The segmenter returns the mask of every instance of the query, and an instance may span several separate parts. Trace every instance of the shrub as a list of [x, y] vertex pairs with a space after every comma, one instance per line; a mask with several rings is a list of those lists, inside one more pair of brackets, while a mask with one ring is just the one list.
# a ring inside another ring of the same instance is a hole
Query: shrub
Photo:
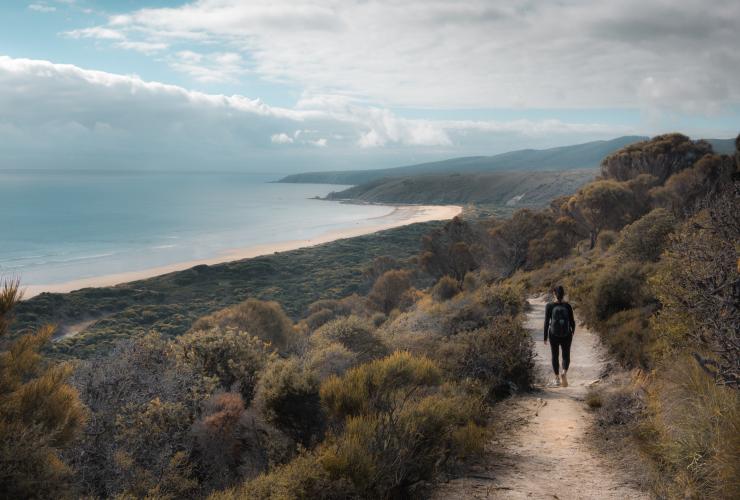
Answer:
[[417, 390], [425, 386], [435, 386], [441, 382], [441, 372], [433, 362], [426, 358], [416, 358], [408, 353], [396, 352], [390, 356], [353, 368], [341, 377], [332, 376], [321, 385], [321, 398], [324, 405], [335, 419], [364, 414], [376, 411], [388, 411], [402, 393]]
[[277, 302], [249, 299], [243, 302], [203, 317], [196, 321], [190, 331], [209, 330], [218, 327], [222, 329], [230, 327], [247, 332], [266, 342], [270, 343], [273, 347], [282, 353], [292, 352], [296, 350], [301, 339], [291, 321]]
[[498, 316], [503, 315], [515, 317], [522, 311], [522, 307], [525, 302], [522, 290], [513, 286], [494, 284], [480, 289], [477, 293], [478, 301], [486, 308], [489, 315], [494, 316]]
[[667, 244], [669, 237], [673, 231], [677, 222], [674, 216], [665, 209], [659, 208], [650, 212], [626, 227], [621, 231], [619, 239], [615, 247], [615, 252], [625, 259], [646, 262], [657, 262]]
[[355, 316], [349, 316], [331, 321], [319, 328], [311, 337], [311, 342], [317, 346], [338, 342], [357, 355], [360, 362], [364, 362], [384, 355], [387, 351], [386, 347], [373, 330], [365, 321]]
[[666, 497], [697, 498], [736, 498], [740, 489], [740, 399], [735, 389], [719, 386], [688, 357], [673, 363], [660, 380], [648, 388], [648, 409], [649, 417], [642, 422], [640, 432], [642, 445], [660, 464], [665, 491], [658, 491], [659, 495]]
[[654, 339], [650, 328], [649, 311], [638, 309], [631, 309], [617, 312], [608, 319], [603, 329], [605, 333], [602, 337], [611, 352], [624, 367], [631, 368], [649, 368], [652, 363], [652, 351]]
[[[15, 498], [53, 497], [68, 494], [71, 472], [66, 463], [61, 460], [61, 451], [73, 441], [83, 426], [87, 416], [86, 410], [80, 401], [77, 391], [67, 383], [72, 373], [72, 366], [68, 364], [46, 364], [39, 351], [50, 339], [54, 329], [47, 326], [35, 333], [21, 336], [8, 345], [6, 350], [0, 351], [0, 488], [3, 497]], [[11, 322], [13, 311], [21, 298], [18, 281], [5, 281], [0, 289], [0, 341], [7, 333], [7, 329]]]
[[271, 357], [272, 350], [269, 344], [243, 331], [230, 327], [223, 328], [215, 327], [207, 330], [196, 330], [177, 339], [173, 347], [178, 362], [193, 368], [203, 375], [209, 377], [215, 377], [226, 391], [238, 391], [246, 401], [250, 402], [253, 396], [258, 373], [264, 368]]
[[456, 280], [449, 276], [444, 276], [433, 286], [431, 293], [435, 300], [440, 301], [445, 301], [450, 299], [460, 292], [460, 289]]
[[597, 272], [593, 278], [594, 282], [593, 288], [585, 308], [590, 318], [599, 321], [604, 321], [619, 311], [640, 307], [651, 301], [645, 285], [648, 268], [638, 263], [631, 262], [620, 265], [609, 265]]
[[603, 252], [610, 248], [614, 243], [618, 240], [619, 236], [617, 232], [610, 230], [605, 230], [600, 233], [597, 238], [596, 245], [599, 250]]
[[317, 310], [309, 315], [305, 320], [306, 324], [311, 332], [315, 330], [334, 318], [336, 316], [332, 310], [326, 308], [322, 308]]
[[251, 410], [246, 410], [241, 396], [236, 393], [222, 393], [215, 396], [204, 404], [202, 418], [194, 424], [191, 432], [196, 444], [195, 448], [199, 475], [202, 480], [201, 488], [205, 491], [231, 486], [237, 481], [252, 478], [266, 471], [270, 465], [283, 462], [292, 456], [294, 442], [275, 428], [264, 423], [262, 419]]
[[436, 353], [435, 358], [447, 373], [459, 380], [472, 379], [482, 383], [490, 397], [505, 395], [516, 390], [529, 388], [533, 380], [533, 350], [529, 334], [521, 325], [519, 321], [507, 316], [497, 318], [490, 326], [473, 331], [460, 333], [449, 338]]
[[411, 286], [409, 272], [400, 270], [390, 270], [381, 275], [374, 284], [368, 296], [368, 300], [371, 306], [387, 315], [399, 305], [403, 295]]
[[374, 327], [378, 328], [379, 327], [389, 318], [384, 314], [382, 313], [374, 313], [370, 319], [370, 320]]
[[339, 343], [330, 343], [328, 344], [319, 346], [308, 353], [308, 367], [310, 371], [316, 374], [319, 380], [323, 380], [332, 375], [340, 375], [359, 362], [357, 355]]
[[255, 399], [255, 406], [259, 408], [266, 421], [272, 424], [305, 446], [312, 444], [319, 438], [323, 430], [324, 419], [320, 401], [318, 380], [311, 373], [304, 370], [296, 358], [284, 360], [275, 360], [268, 366], [261, 377], [256, 390]]

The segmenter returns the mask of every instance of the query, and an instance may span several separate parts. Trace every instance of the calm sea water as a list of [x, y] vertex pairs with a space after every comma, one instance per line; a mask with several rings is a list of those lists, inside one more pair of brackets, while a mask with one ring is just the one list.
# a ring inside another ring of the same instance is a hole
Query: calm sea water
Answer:
[[0, 172], [0, 276], [20, 276], [24, 285], [49, 284], [122, 272], [136, 271], [164, 265], [217, 256], [225, 250], [254, 245], [314, 237], [328, 231], [354, 226], [360, 221], [384, 215], [391, 211], [388, 207], [349, 205], [309, 199], [339, 189], [332, 185], [282, 184], [272, 183], [274, 176], [232, 173], [72, 172]]

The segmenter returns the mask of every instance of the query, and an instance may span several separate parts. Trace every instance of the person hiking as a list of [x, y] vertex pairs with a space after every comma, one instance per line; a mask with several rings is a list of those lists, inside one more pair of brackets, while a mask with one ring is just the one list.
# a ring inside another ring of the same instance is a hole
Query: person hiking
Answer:
[[[568, 387], [567, 374], [570, 362], [570, 349], [576, 326], [572, 306], [563, 300], [565, 293], [563, 286], [556, 286], [552, 291], [556, 301], [546, 304], [544, 330], [544, 343], [547, 344], [549, 338], [552, 356], [552, 365], [556, 380], [556, 386]], [[559, 358], [559, 350], [562, 350], [562, 357], [563, 361], [562, 372], [560, 371]]]

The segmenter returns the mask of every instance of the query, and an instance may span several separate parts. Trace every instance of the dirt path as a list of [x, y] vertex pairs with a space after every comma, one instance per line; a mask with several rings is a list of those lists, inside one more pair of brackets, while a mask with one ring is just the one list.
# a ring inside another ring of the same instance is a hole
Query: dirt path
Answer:
[[549, 348], [542, 343], [545, 304], [543, 299], [531, 299], [526, 325], [535, 340], [537, 369], [541, 380], [546, 382], [540, 391], [515, 397], [504, 403], [503, 411], [510, 423], [510, 431], [498, 432], [499, 436], [487, 445], [488, 450], [483, 461], [475, 466], [466, 477], [455, 479], [441, 486], [434, 494], [434, 499], [478, 499], [485, 498], [518, 499], [522, 498], [597, 499], [646, 499], [650, 496], [632, 487], [627, 476], [616, 471], [585, 442], [587, 429], [592, 418], [583, 401], [589, 385], [597, 380], [603, 367], [603, 354], [596, 336], [580, 324], [577, 328], [571, 352], [571, 367], [568, 374], [569, 388], [554, 387]]

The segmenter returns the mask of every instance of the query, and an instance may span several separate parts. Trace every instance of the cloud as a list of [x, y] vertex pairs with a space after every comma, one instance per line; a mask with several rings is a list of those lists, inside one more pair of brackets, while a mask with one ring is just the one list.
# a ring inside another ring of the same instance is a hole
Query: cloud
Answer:
[[63, 32], [64, 36], [77, 39], [84, 38], [92, 38], [106, 40], [124, 40], [125, 36], [119, 31], [103, 27], [94, 27], [90, 28], [80, 29]]
[[27, 9], [42, 13], [48, 13], [56, 11], [56, 7], [50, 6], [43, 4], [30, 4]]
[[146, 54], [152, 54], [163, 50], [168, 48], [168, 44], [159, 42], [147, 42], [127, 41], [123, 41], [116, 44], [116, 46], [126, 49], [133, 50]]
[[240, 54], [232, 52], [219, 52], [204, 54], [194, 52], [189, 50], [177, 52], [168, 65], [179, 72], [187, 74], [197, 81], [205, 83], [222, 82], [234, 82], [238, 81], [238, 77], [247, 71], [244, 67], [244, 62]]
[[[114, 15], [106, 26], [148, 38], [189, 41], [240, 53], [254, 72], [267, 80], [292, 82], [312, 93], [361, 97], [386, 106], [437, 108], [505, 107], [550, 108], [670, 107], [680, 105], [684, 92], [665, 92], [654, 102], [644, 88], [646, 79], [653, 78], [663, 86], [679, 81], [693, 90], [690, 97], [696, 112], [740, 102], [740, 29], [740, 3], [734, 0], [715, 0], [709, 8], [704, 0], [571, 0], [567, 2], [488, 0], [410, 0], [406, 2], [350, 0], [303, 3], [290, 0], [196, 0], [177, 7], [140, 9]], [[707, 80], [727, 90], [719, 99], [713, 93], [716, 85], [703, 86]]]
[[[554, 121], [446, 121], [403, 118], [388, 110], [348, 97], [306, 94], [295, 108], [272, 107], [257, 99], [236, 95], [209, 94], [132, 76], [83, 69], [72, 65], [0, 56], [0, 168], [21, 167], [95, 167], [100, 165], [123, 168], [215, 168], [305, 170], [320, 165], [324, 168], [396, 165], [416, 161], [469, 154], [489, 154], [519, 147], [538, 147], [610, 137], [629, 131], [599, 124], [577, 124]], [[179, 53], [179, 59], [200, 63], [210, 56], [194, 53]], [[223, 54], [210, 58], [227, 64], [233, 58]]]
[[276, 144], [290, 144], [294, 142], [294, 139], [285, 133], [280, 133], [276, 134], [271, 135], [271, 142], [275, 143]]

